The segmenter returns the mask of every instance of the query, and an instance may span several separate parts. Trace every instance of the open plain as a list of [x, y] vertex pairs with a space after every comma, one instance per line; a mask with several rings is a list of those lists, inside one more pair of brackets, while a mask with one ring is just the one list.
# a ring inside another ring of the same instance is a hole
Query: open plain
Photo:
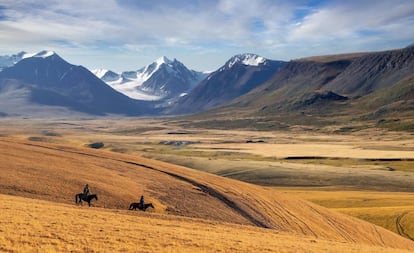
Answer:
[[[294, 130], [277, 132], [186, 128], [178, 121], [167, 119], [95, 119], [69, 120], [64, 119], [46, 120], [2, 118], [0, 126], [0, 176], [1, 211], [0, 250], [7, 252], [114, 252], [258, 252], [401, 252], [414, 250], [414, 194], [414, 136], [409, 133], [372, 129], [346, 134], [335, 134], [331, 132]], [[98, 201], [92, 203], [92, 207], [75, 205], [74, 195], [82, 190], [84, 183], [89, 183], [92, 193], [98, 194]], [[127, 211], [130, 202], [137, 202], [141, 194], [146, 195], [146, 202], [152, 202], [155, 208], [145, 212]]]

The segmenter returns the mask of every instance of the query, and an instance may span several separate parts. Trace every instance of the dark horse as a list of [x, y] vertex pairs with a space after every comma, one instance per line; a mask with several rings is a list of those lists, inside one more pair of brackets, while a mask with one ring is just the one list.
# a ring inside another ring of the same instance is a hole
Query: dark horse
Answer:
[[82, 204], [82, 200], [88, 202], [88, 205], [91, 206], [91, 202], [93, 198], [94, 199], [98, 200], [98, 198], [96, 194], [92, 194], [87, 196], [88, 197], [84, 197], [84, 194], [83, 193], [79, 193], [75, 195], [75, 200], [77, 204]]
[[134, 202], [135, 203], [131, 203], [129, 207], [129, 210], [135, 210], [140, 209], [138, 210], [146, 211], [146, 209], [150, 207], [154, 208], [153, 204], [151, 203], [147, 203], [143, 205], [145, 206], [141, 206], [140, 203]]

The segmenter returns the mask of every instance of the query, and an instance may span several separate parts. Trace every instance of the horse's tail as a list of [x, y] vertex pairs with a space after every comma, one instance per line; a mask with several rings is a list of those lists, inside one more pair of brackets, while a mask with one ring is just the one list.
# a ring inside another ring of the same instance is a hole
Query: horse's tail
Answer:
[[78, 201], [78, 196], [79, 195], [75, 194], [75, 202], [77, 205]]

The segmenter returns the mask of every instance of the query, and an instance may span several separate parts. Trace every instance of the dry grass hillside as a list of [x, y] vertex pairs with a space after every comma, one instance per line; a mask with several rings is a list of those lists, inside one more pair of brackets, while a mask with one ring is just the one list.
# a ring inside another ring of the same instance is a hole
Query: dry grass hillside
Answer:
[[1, 215], [0, 224], [0, 251], [25, 253], [40, 252], [44, 253], [51, 252], [180, 252], [316, 252], [355, 252], [378, 253], [405, 253], [410, 251], [390, 248], [386, 247], [335, 241], [306, 236], [293, 235], [272, 230], [247, 226], [161, 214], [153, 214], [110, 209], [77, 207], [73, 205], [0, 194], [0, 211]]
[[[258, 246], [263, 238], [279, 233], [290, 238], [293, 246], [303, 238], [311, 238], [332, 243], [333, 247], [338, 244], [351, 246], [343, 248], [343, 252], [352, 251], [358, 243], [362, 247], [386, 247], [409, 250], [414, 250], [414, 243], [391, 232], [364, 221], [340, 214], [300, 199], [257, 186], [170, 164], [135, 156], [68, 145], [48, 143], [38, 139], [31, 141], [10, 137], [0, 137], [0, 193], [8, 195], [3, 197], [5, 202], [9, 203], [2, 215], [11, 215], [17, 219], [2, 217], [2, 221], [9, 226], [2, 226], [0, 233], [6, 244], [5, 249], [20, 252], [6, 243], [29, 239], [22, 237], [9, 239], [12, 229], [20, 218], [11, 214], [21, 214], [26, 220], [22, 221], [23, 225], [32, 226], [42, 231], [45, 222], [38, 216], [47, 215], [49, 208], [56, 226], [71, 233], [79, 227], [88, 226], [80, 237], [86, 243], [91, 242], [81, 236], [96, 233], [96, 225], [85, 225], [85, 218], [96, 217], [110, 227], [109, 232], [120, 230], [123, 226], [136, 227], [137, 223], [134, 216], [128, 216], [133, 211], [125, 211], [130, 202], [136, 202], [142, 193], [146, 196], [146, 201], [154, 203], [155, 209], [150, 209], [157, 221], [151, 216], [145, 218], [148, 223], [157, 224], [157, 232], [152, 232], [153, 240], [158, 240], [167, 234], [171, 237], [175, 236], [176, 221], [169, 223], [163, 217], [182, 217], [202, 219], [206, 224], [216, 224], [225, 231], [225, 237], [240, 237], [240, 248], [252, 249], [247, 246], [250, 231], [257, 229], [260, 240], [253, 243]], [[80, 192], [85, 183], [89, 183], [92, 193], [98, 194], [99, 200], [93, 203], [94, 207], [90, 209], [86, 207], [79, 209], [75, 206], [74, 194]], [[199, 248], [205, 250], [197, 236], [203, 237], [200, 229], [206, 228], [197, 222], [187, 221], [180, 224], [182, 233], [193, 233], [185, 230], [188, 222], [195, 227], [194, 237], [187, 235], [191, 242], [200, 244]], [[53, 231], [47, 235], [61, 242], [75, 240], [61, 237]], [[47, 200], [44, 202], [34, 202], [39, 207], [30, 214], [33, 199]], [[272, 243], [281, 252], [289, 252], [270, 240], [264, 240], [263, 244]], [[16, 198], [16, 203], [10, 194], [30, 199], [28, 207], [24, 206], [28, 199]], [[61, 225], [66, 218], [75, 222], [67, 227]], [[105, 236], [113, 236], [105, 232], [105, 235], [92, 237], [105, 242]], [[232, 229], [235, 225], [223, 225], [229, 223], [250, 226]], [[237, 246], [222, 251], [237, 251]], [[180, 244], [180, 240], [173, 240], [180, 248], [184, 243]], [[73, 217], [84, 216], [79, 222]], [[316, 249], [314, 246], [314, 252], [325, 251]], [[160, 243], [152, 241], [148, 245]], [[373, 249], [367, 251], [380, 252]], [[146, 224], [148, 229], [153, 226]], [[99, 232], [106, 231], [106, 227]]]

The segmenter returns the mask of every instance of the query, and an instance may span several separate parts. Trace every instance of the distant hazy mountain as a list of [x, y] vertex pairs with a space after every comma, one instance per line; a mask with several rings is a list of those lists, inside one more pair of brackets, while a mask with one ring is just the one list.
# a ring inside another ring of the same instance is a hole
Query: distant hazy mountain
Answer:
[[28, 55], [12, 66], [4, 69], [0, 72], [0, 111], [6, 114], [21, 114], [25, 115], [38, 113], [47, 114], [47, 112], [41, 112], [42, 108], [48, 110], [59, 108], [62, 111], [73, 111], [97, 115], [115, 114], [134, 115], [150, 114], [150, 107], [145, 104], [129, 98], [111, 88], [84, 67], [70, 64], [55, 53], [50, 51], [43, 51], [36, 54]]
[[225, 104], [235, 98], [247, 93], [257, 87], [263, 84], [267, 81], [286, 64], [285, 62], [269, 60], [257, 55], [251, 54], [241, 54], [232, 57], [220, 68], [216, 71], [212, 73], [206, 78], [194, 89], [187, 95], [177, 101], [169, 113], [174, 113], [183, 114], [197, 112]]
[[119, 80], [121, 77], [121, 75], [117, 73], [110, 70], [102, 69], [98, 69], [90, 71], [103, 81], [107, 83], [115, 82]]
[[126, 71], [119, 74], [109, 70], [104, 70], [100, 69], [92, 71], [95, 75], [120, 92], [134, 99], [147, 100], [157, 100], [174, 98], [190, 91], [206, 76], [206, 74], [189, 69], [183, 64], [177, 60], [169, 60], [167, 57], [163, 56], [152, 63], [136, 71]]
[[23, 51], [16, 54], [14, 54], [10, 56], [8, 55], [0, 56], [0, 71], [5, 68], [8, 67], [12, 66], [19, 61], [25, 57], [31, 57], [25, 52]]

